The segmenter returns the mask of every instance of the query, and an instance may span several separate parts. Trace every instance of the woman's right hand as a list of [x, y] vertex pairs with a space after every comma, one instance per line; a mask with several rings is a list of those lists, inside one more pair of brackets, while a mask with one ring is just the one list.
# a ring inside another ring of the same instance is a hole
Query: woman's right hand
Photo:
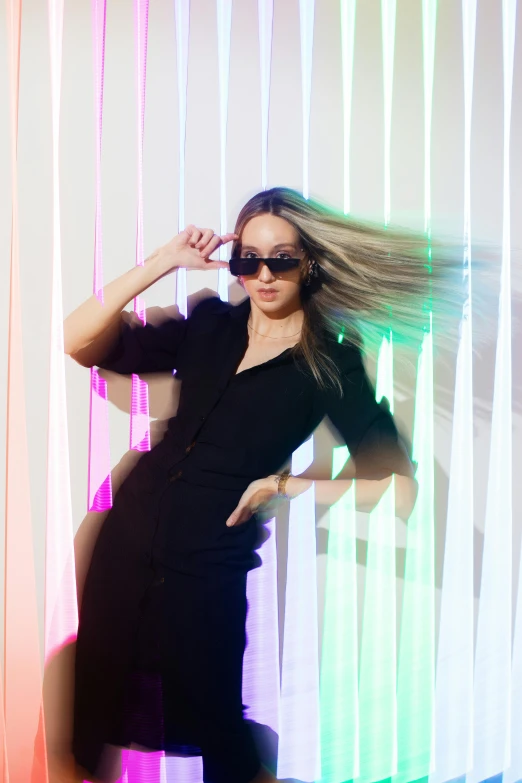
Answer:
[[162, 276], [171, 272], [178, 268], [200, 270], [228, 268], [228, 262], [216, 260], [209, 260], [210, 255], [219, 247], [239, 237], [235, 233], [229, 233], [222, 236], [215, 234], [212, 229], [201, 229], [191, 224], [160, 248], [161, 264], [163, 271]]

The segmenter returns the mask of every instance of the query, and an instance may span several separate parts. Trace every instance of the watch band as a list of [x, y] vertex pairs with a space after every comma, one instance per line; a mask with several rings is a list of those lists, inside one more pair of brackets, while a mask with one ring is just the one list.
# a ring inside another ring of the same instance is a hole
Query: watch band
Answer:
[[289, 498], [285, 491], [287, 482], [291, 474], [289, 470], [286, 470], [281, 473], [276, 475], [277, 481], [277, 494], [282, 497]]

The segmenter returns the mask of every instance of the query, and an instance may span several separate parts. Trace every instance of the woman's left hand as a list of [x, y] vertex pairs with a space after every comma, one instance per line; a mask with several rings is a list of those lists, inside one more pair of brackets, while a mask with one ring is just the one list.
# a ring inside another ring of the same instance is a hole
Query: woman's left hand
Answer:
[[263, 506], [265, 506], [277, 496], [277, 483], [273, 475], [269, 477], [253, 481], [247, 488], [241, 497], [239, 502], [236, 508], [229, 517], [226, 523], [227, 526], [234, 526], [245, 522]]

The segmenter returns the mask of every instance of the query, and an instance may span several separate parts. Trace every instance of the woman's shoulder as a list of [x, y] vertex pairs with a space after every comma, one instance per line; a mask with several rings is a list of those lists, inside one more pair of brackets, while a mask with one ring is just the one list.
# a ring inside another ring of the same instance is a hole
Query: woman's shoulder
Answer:
[[343, 374], [353, 369], [357, 369], [361, 366], [362, 360], [362, 354], [356, 340], [345, 334], [335, 335], [325, 333], [323, 340], [323, 344], [328, 355], [335, 364], [338, 370]]
[[216, 294], [208, 289], [197, 293], [197, 299], [193, 296], [188, 303], [188, 313], [191, 321], [194, 325], [214, 327], [221, 322], [223, 318], [246, 316], [246, 311], [250, 309], [249, 299], [244, 300], [238, 304], [232, 304], [226, 301], [221, 300]]
[[187, 303], [188, 314], [190, 318], [200, 318], [217, 314], [224, 312], [228, 312], [231, 307], [228, 302], [223, 302], [218, 295], [208, 289], [204, 289], [189, 297]]

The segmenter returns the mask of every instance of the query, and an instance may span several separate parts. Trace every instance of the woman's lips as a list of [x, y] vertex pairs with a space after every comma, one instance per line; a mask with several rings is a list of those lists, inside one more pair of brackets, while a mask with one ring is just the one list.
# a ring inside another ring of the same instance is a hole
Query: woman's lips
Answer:
[[277, 295], [277, 290], [275, 289], [258, 289], [258, 294], [262, 299], [266, 301], [270, 301], [274, 299]]

